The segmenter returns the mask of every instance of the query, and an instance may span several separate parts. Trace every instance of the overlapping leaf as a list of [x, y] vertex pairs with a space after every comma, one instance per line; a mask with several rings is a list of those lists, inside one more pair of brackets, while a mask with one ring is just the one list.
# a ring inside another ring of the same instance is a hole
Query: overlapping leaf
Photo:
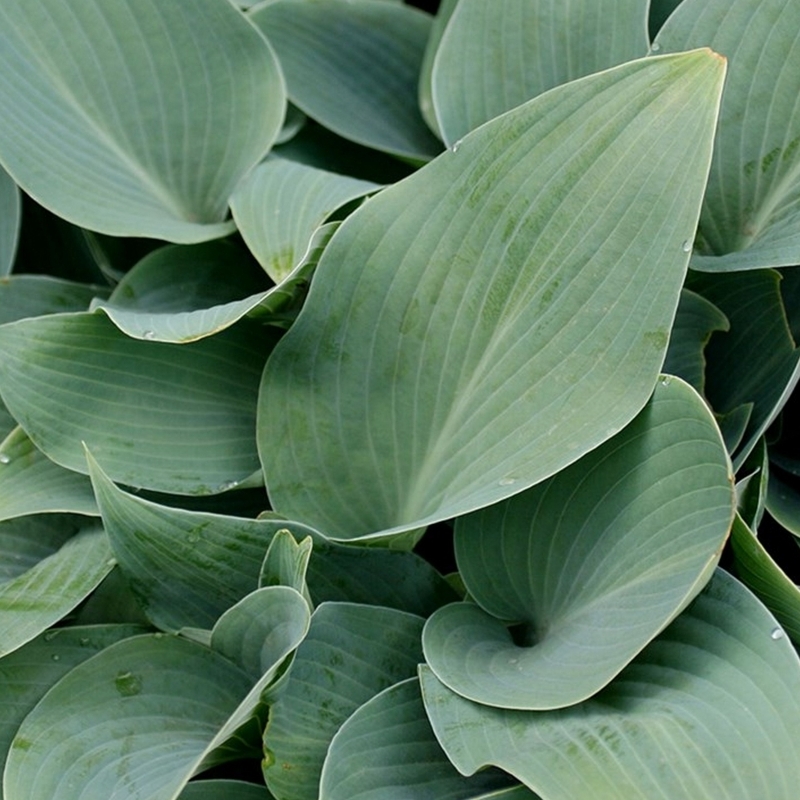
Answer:
[[0, 159], [19, 185], [46, 207], [80, 226], [116, 235], [147, 236], [186, 243], [219, 237], [234, 229], [225, 219], [228, 199], [237, 183], [267, 152], [280, 129], [286, 102], [279, 66], [267, 42], [228, 0], [198, 0], [191, 4], [132, 1], [63, 3], [58, 0], [9, 0], [0, 11], [0, 91]]
[[[426, 660], [439, 679], [455, 692], [482, 704], [517, 709], [546, 709], [572, 705], [595, 694], [622, 670], [686, 605], [704, 585], [718, 560], [734, 514], [733, 480], [723, 442], [705, 402], [679, 378], [664, 378], [647, 407], [621, 433], [555, 476], [510, 500], [457, 520], [455, 541], [458, 566], [473, 602], [453, 604], [436, 611], [427, 622], [422, 639]], [[509, 622], [521, 627], [515, 635], [506, 627]]]
[[112, 479], [129, 485], [182, 494], [207, 494], [223, 491], [249, 478], [259, 468], [254, 439], [257, 390], [263, 363], [272, 341], [258, 327], [242, 325], [187, 346], [134, 340], [120, 332], [103, 314], [61, 314], [18, 321], [0, 327], [0, 392], [9, 409], [37, 447], [56, 463], [85, 474], [84, 442]]
[[751, 800], [756, 797], [793, 800], [800, 782], [800, 763], [796, 757], [800, 723], [800, 661], [790, 642], [768, 611], [739, 582], [719, 571], [705, 592], [604, 691], [582, 704], [558, 711], [530, 712], [497, 709], [467, 701], [444, 687], [426, 667], [420, 670], [425, 706], [438, 740], [460, 772], [469, 776], [486, 764], [501, 766], [547, 800], [636, 800], [661, 796], [673, 800]]
[[432, 67], [432, 102], [439, 128], [446, 144], [450, 145], [481, 124], [553, 87], [645, 55], [648, 51], [647, 18], [649, 3], [645, 0], [582, 0], [566, 3], [559, 0], [506, 0], [502, 3], [487, 3], [483, 0], [459, 0], [442, 35]]
[[441, 146], [425, 125], [417, 106], [417, 82], [431, 20], [425, 13], [399, 3], [371, 0], [278, 0], [261, 4], [249, 16], [268, 38], [278, 55], [286, 79], [289, 97], [301, 110], [339, 135], [369, 147], [403, 156], [426, 159], [440, 151]]
[[185, 787], [179, 796], [180, 800], [219, 800], [222, 796], [228, 800], [273, 800], [272, 796], [265, 787], [241, 781], [222, 779], [203, 780], [190, 783]]
[[12, 269], [17, 246], [20, 225], [21, 199], [17, 186], [7, 173], [0, 166], [0, 277], [7, 275]]
[[52, 462], [35, 446], [21, 428], [17, 427], [0, 443], [0, 520], [47, 512], [65, 512], [95, 516], [99, 514], [89, 479], [84, 475], [65, 469]]
[[95, 301], [91, 309], [101, 308], [117, 326], [130, 337], [153, 341], [187, 343], [212, 335], [231, 326], [262, 302], [267, 294], [266, 283], [250, 263], [246, 252], [225, 242], [212, 242], [191, 246], [168, 246], [154, 251], [140, 261], [123, 277], [107, 301]]
[[38, 800], [43, 797], [64, 800], [88, 796], [174, 800], [191, 776], [224, 740], [224, 726], [252, 685], [249, 677], [229, 661], [205, 647], [170, 636], [157, 634], [130, 638], [109, 647], [71, 671], [52, 688], [21, 725], [9, 752], [4, 781], [4, 800]]
[[714, 54], [701, 52], [634, 62], [556, 89], [474, 131], [458, 147], [369, 201], [344, 222], [321, 259], [309, 297], [295, 325], [277, 347], [265, 370], [259, 410], [259, 448], [274, 508], [339, 538], [353, 538], [413, 529], [499, 501], [551, 475], [617, 432], [641, 409], [651, 392], [663, 359], [688, 256], [683, 244], [692, 238], [704, 182], [724, 65]]
[[402, 680], [412, 677], [421, 658], [419, 639], [423, 622], [421, 618], [392, 609], [343, 603], [324, 603], [314, 612], [308, 634], [296, 652], [288, 680], [277, 702], [272, 706], [264, 741], [266, 756], [264, 773], [268, 787], [276, 796], [285, 800], [317, 800], [320, 775], [330, 741], [343, 722], [360, 706], [377, 693]]
[[107, 290], [103, 287], [83, 284], [42, 275], [26, 275], [11, 275], [0, 282], [0, 324], [36, 316], [74, 311], [86, 311], [94, 297], [107, 295]]
[[677, 51], [708, 45], [731, 61], [721, 112], [713, 162], [701, 216], [697, 254], [692, 260], [693, 267], [714, 272], [800, 264], [800, 103], [800, 73], [795, 66], [800, 60], [800, 4], [783, 0], [684, 0], [660, 31], [653, 47], [665, 51]]

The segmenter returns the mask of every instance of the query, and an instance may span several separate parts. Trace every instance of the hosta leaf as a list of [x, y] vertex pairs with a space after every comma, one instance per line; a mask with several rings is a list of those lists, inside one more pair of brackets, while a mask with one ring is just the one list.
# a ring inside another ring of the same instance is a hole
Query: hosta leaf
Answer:
[[291, 587], [305, 597], [310, 608], [313, 608], [306, 581], [307, 570], [313, 547], [312, 536], [307, 536], [299, 543], [288, 529], [280, 529], [273, 536], [263, 561], [259, 577], [259, 587], [282, 586]]
[[90, 481], [86, 476], [63, 468], [52, 462], [35, 446], [21, 428], [17, 427], [0, 444], [0, 520], [47, 512], [66, 512], [95, 516], [99, 514]]
[[706, 45], [728, 58], [730, 65], [715, 144], [715, 152], [700, 221], [697, 253], [691, 266], [712, 271], [742, 270], [770, 266], [794, 265], [800, 262], [800, 105], [796, 102], [800, 89], [800, 72], [794, 67], [800, 60], [800, 4], [783, 0], [684, 0], [662, 29], [653, 45], [664, 51], [679, 51]]
[[750, 800], [757, 797], [792, 800], [800, 783], [800, 763], [796, 757], [800, 723], [800, 662], [790, 643], [767, 610], [739, 583], [720, 571], [699, 598], [612, 683], [594, 698], [571, 708], [547, 712], [509, 711], [478, 705], [446, 689], [427, 668], [420, 668], [424, 701], [437, 738], [458, 770], [469, 775], [488, 763], [502, 767], [548, 800], [639, 800], [658, 797], [673, 800]]
[[406, 796], [419, 800], [472, 800], [498, 788], [505, 788], [511, 779], [496, 770], [488, 770], [468, 779], [458, 773], [440, 747], [426, 718], [417, 677], [394, 685], [369, 700], [351, 715], [333, 738], [324, 764], [320, 785], [319, 800], [395, 800], [401, 787]]
[[506, 0], [498, 5], [479, 0], [459, 0], [440, 41], [432, 68], [432, 101], [439, 129], [446, 144], [451, 145], [479, 125], [555, 86], [646, 55], [649, 45], [647, 27], [648, 1], [642, 0], [581, 0], [565, 3], [558, 0]]
[[284, 88], [277, 61], [265, 40], [227, 0], [197, 0], [191, 4], [120, 0], [111, 4], [90, 0], [76, 4], [50, 0], [9, 0], [0, 11], [0, 108], [0, 160], [24, 190], [57, 214], [83, 227], [115, 235], [146, 236], [180, 242], [200, 241], [226, 235], [234, 226], [225, 220], [227, 201], [236, 184], [265, 154], [279, 132], [285, 108]]
[[266, 365], [259, 407], [259, 448], [274, 509], [338, 538], [357, 538], [410, 530], [499, 501], [555, 473], [617, 432], [642, 408], [653, 389], [664, 355], [688, 256], [683, 245], [694, 234], [724, 65], [711, 53], [700, 52], [634, 62], [558, 88], [476, 130], [453, 150], [368, 201], [342, 224], [321, 258], [305, 307]]
[[0, 585], [23, 574], [48, 556], [52, 555], [69, 539], [77, 534], [86, 523], [85, 519], [65, 514], [28, 516], [0, 522]]
[[766, 550], [755, 534], [737, 514], [731, 533], [731, 546], [738, 576], [759, 598], [777, 619], [796, 644], [800, 646], [800, 588], [783, 571]]
[[0, 368], [0, 390], [7, 406], [36, 445], [55, 462], [79, 472], [87, 472], [82, 442], [86, 444], [112, 479], [129, 485], [182, 494], [207, 494], [226, 490], [250, 477], [259, 468], [254, 438], [257, 388], [269, 342], [258, 327], [243, 325], [193, 344], [183, 345], [138, 341], [125, 336], [102, 314], [62, 314], [19, 321], [0, 327], [0, 348], [4, 355]]
[[459, 0], [441, 0], [430, 30], [420, 70], [418, 89], [418, 99], [420, 110], [424, 119], [431, 131], [441, 138], [432, 97], [432, 76], [434, 61], [442, 36]]
[[314, 233], [333, 212], [350, 201], [379, 190], [379, 185], [314, 168], [285, 159], [273, 158], [259, 165], [241, 184], [231, 199], [231, 209], [238, 228], [252, 253], [275, 283], [279, 283], [289, 276], [306, 254]]
[[104, 287], [87, 285], [43, 275], [27, 275], [13, 275], [0, 281], [0, 324], [19, 320], [24, 318], [64, 312], [87, 310], [92, 300], [99, 295], [103, 296], [108, 293]]
[[766, 503], [769, 513], [787, 530], [800, 538], [800, 493], [794, 485], [773, 472], [770, 476]]
[[728, 331], [730, 326], [724, 314], [710, 302], [701, 296], [687, 289], [683, 289], [671, 333], [669, 346], [663, 368], [664, 372], [681, 377], [689, 383], [700, 393], [704, 392], [705, 380], [705, 349], [714, 331]]
[[250, 679], [230, 662], [207, 648], [173, 637], [157, 634], [130, 638], [109, 647], [71, 671], [52, 688], [21, 725], [9, 753], [4, 782], [4, 800], [71, 800], [83, 797], [147, 798], [151, 800], [173, 800], [218, 742], [219, 731], [250, 688]]
[[144, 627], [133, 625], [97, 625], [61, 628], [45, 632], [13, 653], [5, 656], [0, 662], [0, 774], [3, 769], [9, 747], [20, 725], [48, 689], [75, 666], [116, 641], [144, 632]]
[[219, 800], [223, 797], [227, 800], [273, 800], [272, 796], [265, 787], [241, 781], [221, 779], [203, 780], [190, 783], [185, 787], [179, 796], [180, 800]]
[[44, 558], [25, 572], [0, 585], [0, 657], [12, 652], [57, 622], [90, 594], [115, 565], [104, 529], [96, 524], [87, 527], [66, 541], [58, 551]]
[[291, 527], [301, 536], [306, 534], [304, 528], [285, 521], [256, 520], [183, 510], [159, 505], [117, 489], [90, 458], [92, 478], [98, 502], [114, 553], [134, 592], [151, 620], [162, 629], [176, 631], [186, 627], [210, 628], [227, 609], [257, 588], [262, 562], [273, 535], [282, 528]]
[[246, 252], [225, 242], [210, 242], [192, 246], [173, 245], [158, 249], [145, 257], [123, 277], [108, 300], [93, 303], [92, 309], [101, 308], [117, 326], [130, 337], [153, 341], [183, 343], [195, 341], [228, 328], [257, 306], [267, 295], [265, 282], [249, 262]]
[[[730, 331], [713, 335], [705, 351], [707, 363], [705, 393], [715, 411], [722, 414], [741, 416], [742, 440], [734, 450], [734, 467], [739, 467], [786, 402], [800, 375], [800, 352], [792, 337], [780, 291], [780, 274], [773, 270], [753, 270], [734, 274], [694, 274], [690, 286], [721, 310], [730, 321]], [[752, 411], [742, 409], [752, 403]]]
[[422, 654], [419, 640], [423, 622], [422, 618], [385, 608], [342, 603], [324, 603], [314, 612], [308, 634], [296, 652], [288, 680], [279, 698], [272, 707], [264, 741], [266, 756], [264, 772], [268, 788], [282, 800], [306, 798], [317, 800], [320, 774], [331, 738], [349, 715], [375, 694], [402, 680], [413, 676]]
[[[487, 705], [521, 709], [546, 709], [572, 705], [595, 694], [632, 660], [686, 605], [704, 585], [718, 561], [734, 514], [733, 478], [722, 440], [706, 403], [680, 379], [665, 377], [647, 407], [619, 434], [560, 473], [509, 500], [456, 520], [455, 547], [459, 570], [474, 603], [456, 603], [440, 609], [428, 621], [422, 638], [426, 661], [443, 683], [463, 696]], [[503, 620], [523, 626], [514, 640]]]
[[372, 148], [412, 158], [429, 158], [442, 148], [425, 124], [417, 107], [417, 82], [431, 21], [428, 15], [402, 4], [361, 0], [276, 0], [259, 5], [249, 16], [267, 37], [277, 53], [286, 79], [289, 99], [304, 112], [339, 135]]
[[669, 16], [681, 2], [681, 0], [651, 0], [650, 4], [649, 19], [649, 31], [651, 38], [654, 38]]
[[7, 173], [0, 166], [0, 277], [8, 275], [12, 268], [17, 247], [21, 215], [21, 199], [17, 186]]

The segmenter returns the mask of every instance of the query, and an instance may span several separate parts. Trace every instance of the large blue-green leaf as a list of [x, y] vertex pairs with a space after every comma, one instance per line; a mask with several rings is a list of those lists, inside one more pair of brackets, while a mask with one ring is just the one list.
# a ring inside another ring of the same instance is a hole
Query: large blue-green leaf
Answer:
[[257, 588], [263, 560], [274, 534], [285, 527], [293, 528], [299, 536], [307, 535], [304, 528], [285, 521], [247, 519], [166, 507], [125, 492], [116, 487], [90, 458], [91, 475], [101, 513], [115, 556], [149, 618], [160, 628], [175, 632], [185, 627], [210, 628], [226, 610]]
[[317, 800], [321, 770], [332, 737], [351, 713], [377, 693], [402, 680], [412, 677], [421, 658], [420, 634], [423, 622], [421, 618], [392, 609], [343, 603], [324, 603], [314, 612], [308, 634], [296, 652], [288, 680], [279, 698], [272, 707], [264, 741], [266, 757], [264, 772], [268, 787], [280, 800]]
[[160, 800], [172, 800], [223, 740], [226, 723], [252, 685], [249, 677], [228, 660], [201, 645], [162, 634], [131, 637], [108, 647], [67, 674], [46, 695], [22, 723], [9, 752], [4, 781], [4, 800], [76, 800], [87, 797]]
[[501, 3], [488, 3], [483, 0], [459, 0], [442, 35], [432, 67], [432, 101], [439, 129], [446, 144], [451, 145], [479, 125], [553, 87], [645, 55], [649, 46], [647, 32], [648, 0], [537, 0], [505, 0]]
[[797, 757], [797, 743], [800, 739], [800, 660], [781, 627], [749, 591], [725, 573], [718, 572], [705, 592], [609, 686], [593, 698], [571, 708], [545, 712], [503, 710], [475, 704], [446, 689], [426, 667], [421, 669], [423, 698], [437, 738], [459, 771], [467, 775], [488, 764], [501, 766], [547, 800], [640, 800], [659, 797], [671, 800], [795, 800], [800, 782], [800, 761]]
[[275, 0], [257, 7], [249, 16], [267, 37], [277, 53], [286, 79], [289, 97], [301, 110], [339, 135], [372, 148], [411, 158], [428, 158], [440, 151], [442, 147], [425, 125], [417, 105], [417, 82], [431, 21], [430, 17], [418, 10], [401, 4], [375, 0]]
[[[615, 676], [696, 596], [717, 564], [734, 515], [733, 478], [724, 445], [710, 410], [693, 389], [678, 379], [665, 377], [648, 405], [622, 432], [560, 473], [505, 502], [456, 520], [455, 549], [459, 570], [473, 602], [452, 604], [433, 613], [422, 636], [426, 660], [439, 679], [457, 693], [483, 704], [516, 709], [543, 709], [570, 706], [595, 694]], [[520, 626], [515, 635], [507, 628], [508, 622]]]
[[[114, 562], [105, 532], [99, 524], [91, 523], [65, 541], [57, 551], [48, 555], [25, 571], [0, 585], [0, 658], [20, 647], [57, 622], [90, 594], [112, 569]], [[29, 532], [35, 535], [35, 529]]]
[[21, 210], [21, 199], [17, 186], [7, 173], [0, 166], [0, 277], [7, 275], [12, 269], [18, 240]]
[[38, 450], [21, 428], [17, 427], [0, 443], [0, 520], [47, 512], [66, 512], [95, 516], [99, 515], [89, 479], [84, 475], [66, 469], [54, 463]]
[[0, 773], [2, 773], [8, 750], [19, 726], [49, 688], [74, 667], [116, 641], [146, 632], [143, 627], [134, 625], [93, 625], [58, 628], [43, 633], [13, 653], [5, 656], [0, 661]]
[[495, 503], [553, 474], [620, 430], [643, 406], [652, 391], [663, 360], [688, 257], [686, 244], [693, 236], [710, 154], [724, 62], [706, 50], [638, 61], [559, 87], [481, 127], [444, 155], [368, 201], [342, 224], [321, 258], [305, 307], [266, 365], [259, 407], [259, 447], [272, 503], [277, 510], [338, 538], [368, 537], [409, 530]]
[[146, 236], [187, 243], [223, 236], [234, 228], [226, 217], [228, 199], [239, 180], [263, 157], [279, 132], [285, 108], [285, 92], [279, 66], [267, 42], [228, 0], [195, 0], [190, 4], [135, 0], [63, 2], [59, 0], [7, 0], [0, 11], [0, 159], [18, 184], [41, 204], [81, 227], [116, 235]]
[[9, 409], [37, 447], [55, 462], [75, 471], [87, 472], [83, 446], [84, 442], [112, 479], [129, 485], [182, 494], [211, 494], [229, 489], [251, 477], [259, 469], [255, 440], [255, 421], [258, 386], [271, 335], [252, 325], [242, 324], [193, 344], [181, 345], [134, 340], [120, 332], [104, 314], [53, 314], [0, 326], [0, 392]]
[[399, 790], [415, 800], [471, 800], [507, 786], [511, 779], [498, 770], [486, 770], [469, 779], [459, 774], [440, 747], [426, 718], [417, 677], [395, 685], [375, 696], [352, 714], [335, 735], [330, 745], [321, 776], [319, 800], [396, 800]]
[[730, 60], [730, 66], [715, 144], [715, 152], [701, 216], [696, 254], [691, 265], [701, 270], [722, 271], [800, 264], [800, 106], [797, 102], [800, 81], [800, 4], [785, 0], [684, 0], [661, 29], [652, 48], [664, 51], [679, 51], [707, 45]]
[[26, 274], [24, 275], [13, 275], [0, 280], [0, 324], [14, 321], [29, 317], [58, 313], [87, 310], [92, 300], [98, 296], [105, 296], [108, 292], [104, 287], [87, 285], [43, 275]]

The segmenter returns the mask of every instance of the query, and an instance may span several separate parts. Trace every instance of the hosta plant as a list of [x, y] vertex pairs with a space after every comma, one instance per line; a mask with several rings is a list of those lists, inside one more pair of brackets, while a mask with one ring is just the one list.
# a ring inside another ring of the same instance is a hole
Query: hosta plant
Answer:
[[800, 311], [800, 8], [794, 0], [448, 0], [427, 4], [385, 0], [3, 0], [0, 10], [0, 796], [5, 800], [642, 800], [796, 800], [800, 778], [800, 443], [797, 438]]

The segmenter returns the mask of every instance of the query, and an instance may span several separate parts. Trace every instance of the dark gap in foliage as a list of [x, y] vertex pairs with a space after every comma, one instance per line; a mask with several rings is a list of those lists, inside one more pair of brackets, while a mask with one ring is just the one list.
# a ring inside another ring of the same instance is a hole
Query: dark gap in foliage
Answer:
[[796, 584], [800, 584], [800, 549], [797, 538], [772, 518], [769, 514], [765, 514], [758, 531], [759, 541], [788, 577]]
[[430, 525], [415, 549], [415, 552], [429, 562], [443, 575], [457, 571], [453, 542], [453, 528], [451, 520]]
[[440, 4], [440, 0], [408, 0], [408, 5], [410, 5], [419, 8], [432, 14], [436, 14]]

